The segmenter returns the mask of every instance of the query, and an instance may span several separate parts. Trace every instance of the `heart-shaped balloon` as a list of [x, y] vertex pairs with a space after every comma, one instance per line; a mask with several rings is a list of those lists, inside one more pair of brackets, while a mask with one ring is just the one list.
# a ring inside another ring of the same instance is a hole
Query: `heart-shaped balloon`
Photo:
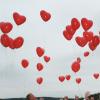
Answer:
[[14, 46], [15, 48], [19, 48], [22, 47], [22, 46], [24, 42], [24, 41], [23, 37], [20, 36], [15, 39], [14, 40]]
[[1, 22], [0, 25], [1, 31], [4, 33], [8, 33], [12, 30], [13, 26], [10, 22]]
[[37, 63], [37, 69], [38, 71], [42, 71], [43, 69], [43, 64], [41, 63]]
[[75, 72], [75, 73], [79, 71], [80, 69], [80, 63], [78, 61], [74, 61], [71, 66], [73, 72]]
[[93, 75], [95, 79], [98, 79], [99, 77], [99, 73], [94, 73]]
[[76, 30], [73, 29], [71, 25], [67, 25], [66, 27], [66, 31], [71, 35], [73, 36], [75, 34]]
[[81, 78], [76, 78], [76, 83], [79, 84], [81, 83]]
[[92, 40], [93, 38], [93, 32], [83, 32], [83, 37], [85, 37], [87, 41], [87, 42]]
[[86, 38], [77, 36], [75, 39], [77, 44], [81, 47], [82, 47], [86, 46], [87, 42]]
[[21, 64], [23, 68], [27, 68], [29, 64], [29, 61], [27, 59], [23, 59], [21, 62]]
[[48, 56], [44, 56], [44, 60], [45, 62], [49, 62], [50, 61], [50, 57]]
[[71, 23], [72, 28], [75, 30], [76, 30], [80, 27], [80, 23], [77, 18], [72, 18]]
[[82, 26], [85, 31], [89, 30], [92, 26], [93, 24], [93, 22], [92, 21], [87, 19], [88, 18], [82, 18], [81, 21]]
[[65, 78], [63, 75], [58, 77], [60, 82], [62, 82], [66, 79]]
[[66, 40], [71, 40], [73, 36], [66, 31], [68, 30], [64, 30], [63, 32], [63, 36], [64, 36]]
[[91, 42], [90, 41], [88, 45], [90, 49], [90, 50], [94, 51], [96, 49], [96, 45], [95, 47], [92, 41]]
[[13, 14], [13, 18], [16, 24], [19, 25], [23, 24], [26, 20], [26, 17], [22, 15], [18, 14], [20, 13], [14, 12]]
[[40, 85], [41, 83], [42, 85], [43, 79], [42, 77], [38, 77], [37, 79], [37, 83]]
[[84, 53], [84, 57], [85, 57], [89, 56], [89, 52], [87, 51], [85, 52]]
[[37, 47], [36, 50], [38, 56], [41, 57], [43, 56], [45, 51], [44, 50], [42, 47]]
[[42, 10], [40, 11], [40, 15], [42, 19], [42, 20], [46, 22], [50, 20], [51, 16], [52, 15], [48, 12], [44, 10]]
[[71, 75], [66, 75], [66, 80], [70, 80], [71, 79]]
[[96, 36], [93, 36], [92, 42], [95, 47], [97, 47], [99, 44], [99, 36], [95, 35]]
[[8, 47], [9, 45], [9, 41], [10, 43], [9, 38], [7, 34], [2, 34], [1, 37], [1, 43], [4, 47]]

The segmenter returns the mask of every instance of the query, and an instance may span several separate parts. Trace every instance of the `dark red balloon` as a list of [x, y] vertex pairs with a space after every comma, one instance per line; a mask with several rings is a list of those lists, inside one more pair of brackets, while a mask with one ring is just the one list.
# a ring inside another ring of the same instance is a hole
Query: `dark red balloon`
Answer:
[[73, 29], [71, 25], [67, 25], [66, 27], [66, 31], [71, 35], [73, 36], [75, 34], [76, 30]]
[[80, 23], [77, 18], [72, 18], [71, 23], [72, 28], [75, 30], [76, 30], [80, 27]]
[[42, 71], [43, 69], [43, 64], [41, 63], [37, 63], [37, 69], [38, 71]]
[[27, 68], [29, 64], [29, 61], [27, 59], [23, 59], [21, 62], [21, 64], [23, 68]]
[[8, 33], [12, 30], [13, 26], [10, 22], [1, 22], [0, 25], [1, 31], [4, 33]]
[[42, 77], [38, 77], [37, 80], [36, 80], [39, 85], [42, 84], [43, 80], [43, 78]]
[[36, 50], [37, 55], [40, 57], [42, 57], [44, 54], [45, 50], [41, 47], [37, 47]]
[[93, 24], [92, 20], [88, 20], [87, 18], [82, 18], [81, 21], [82, 26], [85, 31], [89, 30], [92, 26]]
[[90, 41], [88, 45], [90, 49], [90, 50], [94, 51], [96, 49], [96, 45], [95, 47], [92, 41], [91, 42]]
[[24, 41], [23, 37], [17, 37], [14, 41], [14, 46], [15, 48], [19, 48], [22, 47], [22, 46], [24, 42]]
[[71, 75], [66, 75], [65, 79], [66, 77], [66, 80], [70, 81], [69, 80], [71, 79]]
[[83, 32], [83, 36], [86, 38], [87, 42], [91, 41], [93, 38], [93, 32]]
[[92, 40], [92, 42], [95, 47], [99, 45], [99, 36], [95, 35]]
[[76, 78], [76, 83], [79, 84], [81, 83], [81, 78]]
[[73, 72], [75, 72], [75, 73], [79, 71], [80, 69], [80, 63], [78, 61], [74, 61], [71, 66]]
[[9, 45], [9, 38], [7, 34], [3, 34], [2, 36], [1, 34], [1, 43], [4, 47], [8, 47]]
[[26, 17], [22, 15], [18, 14], [20, 13], [14, 12], [13, 14], [13, 18], [16, 24], [19, 25], [23, 24], [26, 20]]
[[45, 62], [49, 62], [50, 61], [50, 57], [48, 56], [44, 56], [44, 60]]
[[64, 36], [66, 40], [71, 40], [73, 36], [72, 34], [71, 36], [70, 32], [69, 34], [67, 30], [64, 30], [63, 32], [63, 36]]
[[59, 76], [58, 78], [60, 82], [63, 82], [65, 80], [65, 76], [61, 75], [63, 76]]
[[94, 73], [93, 75], [95, 79], [98, 79], [100, 75], [98, 74], [100, 73]]
[[46, 22], [50, 20], [51, 16], [52, 15], [48, 12], [44, 10], [42, 10], [40, 11], [40, 15], [42, 19], [42, 20]]
[[87, 42], [86, 38], [77, 36], [75, 39], [77, 44], [81, 47], [82, 47], [86, 46]]
[[87, 51], [85, 52], [84, 53], [84, 57], [85, 57], [89, 56], [89, 52]]

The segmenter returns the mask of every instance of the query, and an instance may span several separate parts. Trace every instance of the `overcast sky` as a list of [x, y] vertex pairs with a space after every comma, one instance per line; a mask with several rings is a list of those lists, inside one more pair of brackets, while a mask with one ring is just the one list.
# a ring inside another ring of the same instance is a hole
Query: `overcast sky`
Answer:
[[[23, 47], [19, 49], [15, 50], [12, 50], [8, 48], [7, 49], [0, 45], [0, 97], [4, 98], [17, 97], [24, 97], [29, 93], [31, 92], [37, 96], [43, 96], [62, 97], [66, 95], [70, 97], [74, 97], [75, 95], [84, 96], [84, 92], [89, 91], [91, 91], [91, 93], [100, 92], [100, 79], [97, 81], [93, 79], [92, 74], [96, 72], [100, 72], [100, 46], [93, 52], [92, 53], [88, 47], [87, 45], [85, 48], [80, 48], [75, 42], [75, 37], [69, 42], [65, 40], [62, 33], [66, 26], [66, 25], [70, 24], [70, 20], [74, 17], [79, 18], [77, 19], [81, 20], [81, 18], [85, 17], [92, 20], [94, 24], [93, 25], [93, 26], [90, 30], [94, 32], [94, 34], [98, 34], [100, 30], [100, 1], [98, 0], [19, 0], [1, 0], [0, 5], [0, 21], [7, 21], [12, 23], [13, 25], [13, 30], [9, 34], [12, 38], [16, 38], [18, 36], [23, 36], [25, 41]], [[50, 56], [52, 60], [48, 63], [44, 63], [43, 58], [38, 58], [36, 54], [35, 50], [37, 46], [41, 46], [46, 50], [45, 54]], [[12, 16], [13, 12], [17, 12], [23, 15], [27, 18], [26, 22], [22, 25], [21, 26], [17, 26], [14, 21]], [[71, 63], [78, 57], [82, 57], [81, 70], [76, 74], [75, 75], [72, 71], [70, 67]], [[42, 9], [43, 9], [51, 13], [52, 17], [49, 21], [45, 23], [41, 18], [39, 14]], [[61, 75], [65, 75], [67, 74], [71, 74], [72, 78], [70, 82], [65, 81], [65, 82], [61, 84], [58, 80], [58, 76]], [[29, 59], [30, 63], [29, 68], [25, 69], [21, 67], [20, 62], [23, 58]], [[39, 73], [36, 69], [36, 65], [39, 61], [43, 63], [45, 67], [43, 71]], [[43, 84], [39, 86], [36, 82], [36, 78], [41, 75], [44, 79], [44, 80]], [[88, 50], [91, 52], [89, 58], [84, 58], [83, 56], [83, 52]], [[75, 78], [77, 77], [81, 77], [82, 81], [80, 85], [78, 86], [75, 82]], [[82, 36], [82, 34], [83, 30], [81, 26], [80, 28], [75, 35], [76, 36]]]

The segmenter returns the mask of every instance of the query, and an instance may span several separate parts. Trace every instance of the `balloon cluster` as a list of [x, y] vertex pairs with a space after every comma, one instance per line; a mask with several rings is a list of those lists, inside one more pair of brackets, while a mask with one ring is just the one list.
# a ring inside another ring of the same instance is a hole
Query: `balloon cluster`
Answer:
[[[86, 18], [82, 18], [81, 21], [81, 22], [76, 18], [72, 18], [71, 23], [71, 24], [66, 26], [65, 30], [63, 31], [63, 35], [65, 39], [69, 41], [72, 40], [76, 32], [80, 27], [82, 25], [83, 30], [84, 30], [82, 35], [81, 37], [79, 36], [75, 37], [75, 40], [78, 46], [82, 47], [82, 48], [86, 46], [87, 44], [89, 48], [92, 51], [97, 50], [95, 49], [99, 46], [100, 42], [100, 32], [99, 35], [96, 35], [91, 31], [88, 30], [93, 26], [93, 21]], [[1, 35], [0, 39], [2, 46], [11, 48], [12, 49], [16, 49], [21, 48], [24, 42], [24, 40], [22, 36], [19, 36], [14, 39], [10, 37], [8, 33], [12, 32], [13, 26], [10, 22], [0, 22], [0, 30], [1, 30], [3, 34]], [[13, 16], [14, 21], [18, 26], [23, 24], [26, 20], [26, 17], [16, 12], [15, 13], [14, 11]], [[37, 47], [36, 49], [36, 53], [39, 58], [43, 57], [44, 60], [47, 64], [51, 59], [50, 58], [50, 56], [45, 55], [44, 56], [45, 52], [44, 48], [40, 47]], [[81, 67], [81, 59], [79, 56], [71, 65], [71, 70], [75, 73], [79, 72]], [[44, 10], [42, 10], [40, 12], [40, 16], [41, 18], [44, 22], [48, 22], [51, 18], [51, 14], [48, 12]], [[71, 79], [71, 75], [69, 74], [65, 75], [62, 75], [58, 76], [58, 79], [61, 83], [64, 82], [65, 78], [68, 81], [72, 80]], [[21, 62], [21, 64], [23, 68], [27, 68], [29, 66], [29, 62], [28, 59], [22, 59]], [[38, 62], [36, 66], [37, 70], [37, 71], [41, 72], [44, 68], [44, 67], [43, 63], [39, 62]], [[37, 77], [36, 81], [39, 85], [43, 83], [44, 80], [43, 77]], [[99, 79], [100, 74], [98, 73], [93, 73], [94, 80], [95, 79]], [[76, 83], [79, 84], [80, 84], [82, 80], [80, 77], [76, 77], [78, 78], [75, 78]], [[89, 56], [90, 52], [89, 51], [85, 51], [84, 53], [84, 57], [85, 57]]]
[[[46, 63], [48, 63], [50, 60], [50, 56], [44, 55], [45, 54], [45, 52], [44, 48], [40, 47], [37, 47], [36, 49], [36, 53], [38, 57], [42, 57], [43, 55], [45, 56], [43, 58]], [[40, 61], [39, 63], [37, 63], [36, 67], [39, 72], [43, 70], [44, 66]], [[43, 77], [38, 77], [36, 80], [39, 85], [42, 84], [43, 81]]]
[[[43, 58], [46, 63], [48, 63], [50, 60], [50, 56], [45, 55], [44, 54], [45, 52], [45, 51], [42, 47], [38, 47], [37, 46], [36, 51], [38, 57], [42, 57], [43, 55], [45, 56]], [[40, 11], [40, 15], [41, 19], [45, 22], [48, 22], [51, 18], [51, 14], [48, 12], [44, 10], [42, 10]], [[37, 63], [36, 67], [39, 72], [43, 70], [44, 66], [40, 61], [39, 63]], [[36, 81], [39, 85], [42, 84], [43, 80], [43, 77], [38, 77], [36, 80]]]
[[[82, 28], [84, 29], [83, 36], [81, 37], [79, 36], [75, 37], [75, 40], [77, 44], [81, 47], [83, 47], [87, 45], [88, 43], [88, 45], [90, 49], [90, 50], [94, 51], [100, 43], [100, 36], [98, 35], [94, 35], [94, 33], [90, 31], [88, 31], [93, 25], [93, 21], [89, 20], [86, 18], [82, 18], [81, 21]], [[63, 36], [64, 36], [66, 40], [71, 40], [73, 37], [75, 33], [79, 28], [80, 27], [80, 23], [78, 19], [76, 18], [72, 18], [71, 23], [71, 25], [67, 25], [65, 30], [63, 32]]]
[[[99, 46], [100, 42], [100, 35], [96, 35], [92, 32], [87, 30], [89, 30], [93, 25], [93, 21], [91, 20], [86, 19], [88, 18], [83, 18], [81, 19], [81, 23], [80, 22], [77, 18], [72, 18], [71, 23], [71, 25], [67, 25], [65, 30], [63, 31], [63, 35], [65, 39], [69, 41], [72, 40], [73, 37], [76, 32], [80, 27], [80, 25], [82, 25], [82, 27], [84, 31], [82, 37], [79, 36], [75, 37], [75, 40], [78, 45], [78, 46], [83, 47], [85, 47], [88, 43], [88, 47], [89, 47], [91, 51], [93, 51]], [[78, 56], [77, 60], [72, 63], [71, 68], [74, 73], [75, 73], [79, 72], [80, 68], [80, 66], [81, 58], [79, 57]], [[87, 52], [84, 52], [84, 57], [90, 56], [88, 55], [90, 54], [89, 51], [85, 51]], [[95, 77], [93, 78], [98, 79], [99, 75], [99, 73], [96, 73], [92, 75]], [[76, 81], [76, 83], [80, 84], [79, 83], [81, 82], [81, 78], [77, 78]], [[64, 77], [60, 77], [59, 80], [62, 81], [64, 80]]]
[[[44, 55], [45, 51], [42, 47], [38, 47], [36, 48], [36, 53], [39, 58], [41, 58], [43, 56], [44, 61], [47, 63], [50, 61], [50, 56]], [[24, 16], [21, 16], [18, 13], [15, 13], [13, 14], [13, 17], [17, 25], [19, 25], [22, 24], [23, 22], [25, 22], [26, 18]], [[49, 21], [51, 19], [51, 14], [48, 12], [44, 10], [42, 10], [40, 11], [40, 16], [42, 20], [45, 22]], [[21, 64], [23, 68], [27, 68], [29, 66], [29, 62], [28, 59], [22, 59]], [[37, 63], [36, 68], [37, 68], [37, 71], [41, 72], [43, 70], [44, 66], [43, 63], [39, 62]], [[39, 85], [43, 83], [43, 77], [37, 77], [36, 81]], [[20, 19], [17, 18], [20, 17]], [[44, 56], [43, 55], [44, 55]]]
[[[13, 27], [13, 25], [9, 22], [0, 22], [0, 28], [3, 33], [0, 38], [0, 39], [2, 46], [11, 48], [12, 49], [17, 49], [21, 47], [22, 47], [22, 46], [24, 42], [24, 40], [22, 36], [18, 36], [18, 37], [14, 39], [9, 36], [8, 37], [8, 33], [10, 33], [12, 31]], [[14, 14], [13, 12], [13, 18], [16, 24], [19, 25], [23, 24], [26, 20], [26, 17], [22, 15], [18, 14], [20, 13], [15, 12]]]
[[[61, 83], [65, 81], [65, 79], [68, 81], [72, 80], [71, 79], [71, 75], [69, 74], [67, 75], [63, 76], [65, 75], [60, 75], [58, 78]], [[77, 84], [80, 84], [81, 82], [81, 78], [79, 77], [78, 76], [75, 80]]]

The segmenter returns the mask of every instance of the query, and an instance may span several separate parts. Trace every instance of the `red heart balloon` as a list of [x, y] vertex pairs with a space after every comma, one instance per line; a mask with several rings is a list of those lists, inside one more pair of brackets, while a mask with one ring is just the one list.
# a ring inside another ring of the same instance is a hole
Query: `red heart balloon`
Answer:
[[36, 50], [38, 56], [41, 57], [43, 56], [44, 52], [45, 52], [43, 48], [39, 47], [37, 47]]
[[70, 80], [71, 76], [70, 75], [66, 75], [66, 80]]
[[78, 61], [74, 61], [71, 66], [73, 72], [75, 72], [75, 73], [79, 71], [80, 69], [80, 63]]
[[72, 18], [71, 23], [72, 28], [75, 30], [76, 30], [80, 27], [80, 23], [77, 18]]
[[27, 68], [29, 64], [29, 61], [27, 59], [23, 59], [21, 62], [21, 64], [23, 68]]
[[79, 84], [81, 83], [81, 78], [76, 78], [76, 83]]
[[42, 10], [40, 11], [40, 15], [42, 19], [42, 20], [46, 22], [50, 20], [51, 16], [52, 15], [48, 12], [44, 10]]
[[95, 35], [92, 40], [93, 45], [96, 47], [99, 45], [99, 36]]
[[80, 63], [81, 62], [81, 58], [79, 57], [77, 57], [77, 62]]
[[22, 47], [22, 46], [24, 42], [24, 41], [23, 37], [20, 36], [18, 37], [14, 40], [14, 44], [13, 42], [15, 48], [19, 48]]
[[9, 41], [10, 43], [9, 38], [7, 34], [3, 34], [2, 36], [1, 34], [1, 43], [4, 47], [8, 47], [9, 45]]
[[73, 36], [70, 34], [65, 30], [63, 32], [63, 36], [64, 36], [66, 40], [71, 40]]
[[10, 22], [1, 22], [0, 25], [1, 31], [4, 33], [8, 33], [12, 30], [13, 26]]
[[59, 81], [62, 82], [66, 79], [65, 78], [64, 76], [59, 76]]
[[92, 26], [93, 24], [93, 22], [92, 21], [87, 19], [88, 18], [82, 18], [81, 21], [82, 26], [85, 31], [89, 30]]
[[87, 51], [85, 52], [84, 53], [84, 57], [87, 57], [89, 54], [89, 52]]
[[9, 48], [14, 49], [15, 48], [14, 43], [14, 39], [10, 38], [9, 39]]
[[67, 25], [66, 27], [66, 31], [72, 36], [75, 34], [76, 30], [73, 29], [71, 25]]
[[99, 77], [99, 73], [94, 73], [93, 75], [95, 79], [98, 79]]
[[42, 63], [37, 63], [37, 69], [38, 71], [42, 71], [43, 70], [43, 66]]
[[37, 83], [40, 85], [41, 83], [42, 85], [43, 79], [42, 77], [38, 77], [37, 79]]
[[91, 42], [90, 41], [88, 45], [90, 49], [90, 50], [94, 51], [96, 49], [96, 45], [95, 47], [92, 41]]
[[83, 32], [83, 36], [86, 38], [87, 42], [92, 40], [93, 38], [93, 32]]
[[78, 35], [75, 39], [77, 44], [81, 47], [84, 47], [87, 43], [86, 39], [84, 37], [80, 37]]
[[13, 14], [13, 18], [16, 24], [19, 25], [23, 24], [26, 20], [26, 17], [22, 15], [18, 14], [20, 13], [14, 12]]
[[44, 56], [44, 60], [45, 62], [49, 62], [50, 61], [50, 57], [48, 56]]

